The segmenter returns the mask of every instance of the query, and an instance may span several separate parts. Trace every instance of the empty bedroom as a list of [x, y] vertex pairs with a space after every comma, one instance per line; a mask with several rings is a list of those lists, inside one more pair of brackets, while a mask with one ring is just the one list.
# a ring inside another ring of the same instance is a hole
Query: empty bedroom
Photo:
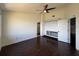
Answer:
[[0, 3], [0, 56], [79, 56], [79, 3]]

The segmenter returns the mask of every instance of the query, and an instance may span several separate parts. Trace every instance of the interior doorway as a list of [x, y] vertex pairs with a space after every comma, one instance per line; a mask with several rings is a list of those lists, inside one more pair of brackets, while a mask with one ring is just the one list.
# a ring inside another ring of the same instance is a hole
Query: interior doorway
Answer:
[[76, 17], [72, 18], [70, 20], [70, 45], [74, 47], [75, 49], [76, 45]]
[[37, 36], [40, 36], [40, 22], [38, 22], [37, 25]]

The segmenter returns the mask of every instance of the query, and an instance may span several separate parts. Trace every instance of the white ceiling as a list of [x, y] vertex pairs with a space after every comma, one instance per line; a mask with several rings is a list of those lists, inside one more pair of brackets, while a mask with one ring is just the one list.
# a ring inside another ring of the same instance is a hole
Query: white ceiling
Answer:
[[[63, 6], [65, 4], [63, 3], [5, 3], [4, 6], [1, 7], [5, 10], [12, 11], [19, 11], [26, 12], [30, 13], [28, 12], [33, 13], [39, 13], [43, 11], [45, 5], [48, 4], [48, 8], [55, 7]], [[1, 5], [1, 4], [0, 3], [0, 5]], [[3, 5], [3, 4], [2, 3], [2, 5]]]

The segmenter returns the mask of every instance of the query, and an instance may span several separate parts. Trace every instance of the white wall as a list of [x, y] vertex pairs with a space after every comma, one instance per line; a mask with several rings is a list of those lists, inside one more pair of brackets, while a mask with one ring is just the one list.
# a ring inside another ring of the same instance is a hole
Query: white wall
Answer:
[[76, 49], [79, 50], [79, 3], [74, 4], [73, 2], [73, 4], [69, 4], [66, 9], [67, 12], [65, 14], [66, 18], [69, 19], [75, 16], [76, 18]]
[[70, 42], [68, 38], [69, 38], [68, 35], [68, 20], [64, 19], [60, 19], [62, 20], [58, 20], [58, 40], [61, 41], [69, 43]]
[[4, 46], [15, 43], [25, 40], [36, 37], [37, 35], [36, 36], [37, 30], [37, 22], [41, 21], [40, 20], [40, 14], [27, 13], [15, 12], [4, 12], [3, 26], [3, 35], [2, 46]]
[[[68, 19], [65, 18], [65, 6], [61, 6], [63, 7], [56, 8], [56, 9], [51, 11], [50, 13], [46, 13], [45, 15], [45, 19], [43, 20], [48, 21], [46, 22], [48, 23], [44, 22], [44, 32], [45, 30], [44, 34], [46, 31], [47, 30], [57, 31], [58, 33], [58, 40], [61, 41], [69, 43], [69, 41], [68, 37], [69, 39], [68, 34]], [[55, 17], [52, 17], [52, 15], [55, 15]], [[56, 21], [55, 22], [55, 20], [56, 20]], [[48, 22], [49, 21], [51, 22]]]
[[44, 17], [45, 19], [43, 12], [41, 15], [40, 27], [40, 35], [43, 36], [44, 34]]
[[[59, 9], [54, 10], [53, 9], [51, 13], [45, 14], [45, 16], [44, 20], [47, 21], [52, 20], [54, 19], [50, 16], [54, 15], [58, 16], [55, 18], [60, 18], [62, 19], [58, 21], [58, 25], [59, 29], [58, 27], [59, 31], [59, 35], [60, 33], [59, 37], [59, 41], [63, 41], [69, 43], [70, 43], [70, 39], [69, 34], [70, 36], [69, 29], [69, 22], [70, 18], [74, 17], [75, 15], [76, 19], [76, 49], [79, 50], [79, 3], [74, 3], [70, 4], [67, 4], [59, 10]], [[44, 22], [44, 26], [45, 27], [45, 24]], [[44, 28], [44, 30], [46, 29]], [[60, 30], [61, 29], [63, 30]]]
[[58, 21], [54, 20], [53, 21], [45, 22], [45, 28], [44, 26], [45, 32], [46, 35], [46, 31], [53, 31], [58, 32]]

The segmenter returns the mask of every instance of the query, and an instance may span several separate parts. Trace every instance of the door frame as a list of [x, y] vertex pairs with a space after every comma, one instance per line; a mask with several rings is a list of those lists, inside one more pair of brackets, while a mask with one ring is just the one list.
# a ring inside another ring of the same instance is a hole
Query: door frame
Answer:
[[68, 34], [69, 42], [70, 44], [70, 38], [71, 40], [70, 35], [70, 19], [74, 18], [75, 17], [76, 19], [75, 15], [74, 17], [70, 17], [68, 20]]
[[40, 31], [40, 27], [39, 30], [39, 35], [38, 32], [38, 24], [40, 24], [39, 27], [41, 26], [40, 22], [37, 22], [37, 36], [40, 36], [41, 35]]
[[[74, 17], [71, 17], [67, 20], [69, 20], [68, 23], [68, 30], [69, 34], [68, 32], [69, 39], [69, 43], [71, 43], [71, 38], [70, 31], [71, 33], [70, 28], [71, 28], [70, 25], [70, 20], [74, 18], [75, 18], [75, 23], [76, 21], [76, 16], [72, 16]], [[75, 25], [75, 49], [76, 47], [76, 23]]]

